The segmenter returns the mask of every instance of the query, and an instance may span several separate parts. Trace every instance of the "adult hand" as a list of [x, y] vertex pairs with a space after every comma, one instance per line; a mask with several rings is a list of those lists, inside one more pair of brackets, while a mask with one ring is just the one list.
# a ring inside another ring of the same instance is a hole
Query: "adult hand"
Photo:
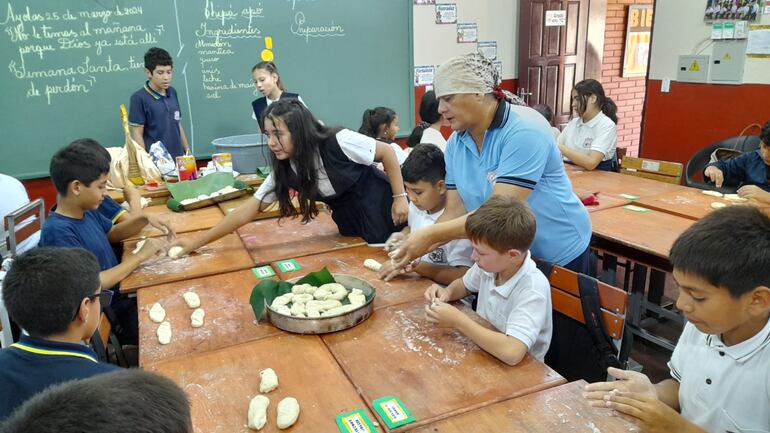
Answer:
[[176, 247], [181, 247], [182, 251], [177, 254], [176, 257], [181, 257], [188, 254], [193, 251], [198, 247], [195, 239], [189, 238], [177, 238], [174, 242], [169, 245], [169, 249]]
[[405, 196], [394, 197], [391, 212], [393, 221], [396, 226], [403, 224], [407, 221], [408, 213], [408, 202]]
[[389, 257], [393, 260], [395, 269], [401, 269], [406, 267], [414, 261], [430, 251], [441, 245], [433, 243], [430, 234], [430, 228], [424, 228], [412, 232], [397, 249], [389, 253]]
[[718, 168], [714, 166], [710, 166], [705, 169], [704, 173], [704, 177], [708, 178], [713, 182], [714, 182], [717, 188], [721, 188], [724, 181], [724, 175], [722, 171]]
[[386, 252], [390, 252], [396, 249], [404, 242], [407, 237], [403, 232], [393, 232], [386, 241], [384, 248]]

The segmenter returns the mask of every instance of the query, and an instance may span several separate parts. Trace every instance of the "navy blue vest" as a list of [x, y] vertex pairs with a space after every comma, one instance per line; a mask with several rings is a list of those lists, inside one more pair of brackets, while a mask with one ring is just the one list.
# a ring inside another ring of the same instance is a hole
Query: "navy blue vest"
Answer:
[[[267, 107], [267, 101], [266, 97], [262, 97], [251, 102], [253, 110], [256, 117], [261, 131], [264, 131], [263, 114]], [[300, 94], [286, 92], [282, 92], [282, 93], [279, 99], [298, 99]]]

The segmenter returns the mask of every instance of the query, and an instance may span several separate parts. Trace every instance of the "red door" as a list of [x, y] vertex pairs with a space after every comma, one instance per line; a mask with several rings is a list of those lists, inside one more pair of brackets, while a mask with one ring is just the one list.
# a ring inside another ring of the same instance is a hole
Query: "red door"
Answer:
[[529, 105], [546, 104], [552, 108], [554, 115], [553, 124], [561, 129], [571, 119], [571, 90], [575, 83], [587, 77], [601, 79], [601, 63], [604, 41], [604, 26], [606, 11], [606, 0], [521, 0], [519, 24], [519, 95], [525, 98]]

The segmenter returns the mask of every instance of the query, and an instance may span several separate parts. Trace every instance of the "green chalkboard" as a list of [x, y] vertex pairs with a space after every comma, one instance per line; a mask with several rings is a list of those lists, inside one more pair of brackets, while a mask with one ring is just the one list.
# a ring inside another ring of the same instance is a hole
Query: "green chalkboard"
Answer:
[[327, 124], [358, 129], [364, 108], [387, 105], [397, 111], [402, 125], [412, 125], [414, 120], [412, 24], [412, 0], [10, 0], [0, 13], [1, 36], [0, 57], [6, 62], [0, 75], [2, 132], [0, 136], [0, 172], [24, 179], [47, 176], [50, 157], [59, 148], [79, 137], [93, 137], [107, 147], [123, 145], [118, 105], [129, 104], [131, 94], [144, 84], [143, 54], [150, 46], [166, 48], [174, 58], [173, 84], [179, 95], [184, 127], [196, 156], [205, 157], [213, 153], [212, 139], [256, 132], [249, 102], [258, 97], [251, 78], [251, 67], [260, 60], [269, 36], [272, 40], [272, 53], [288, 91], [300, 93], [310, 109]]

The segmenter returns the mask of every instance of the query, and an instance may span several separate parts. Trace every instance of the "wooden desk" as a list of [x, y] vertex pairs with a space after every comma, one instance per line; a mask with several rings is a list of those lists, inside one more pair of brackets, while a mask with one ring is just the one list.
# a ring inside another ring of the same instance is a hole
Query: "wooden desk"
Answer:
[[[262, 338], [282, 332], [267, 322], [257, 324], [249, 300], [252, 289], [259, 281], [250, 269], [230, 273], [217, 275], [143, 288], [137, 292], [137, 297], [139, 316], [139, 364], [144, 365], [182, 356], [191, 355]], [[158, 324], [151, 321], [148, 315], [150, 309], [155, 302], [159, 302], [165, 309], [167, 319], [172, 325], [173, 341], [167, 345], [159, 345], [156, 333]], [[191, 328], [190, 323], [190, 316], [193, 310], [188, 308], [181, 295], [188, 291], [195, 291], [201, 299], [201, 306], [206, 312], [204, 326], [200, 328]]]
[[[266, 433], [289, 431], [296, 433], [340, 433], [335, 423], [336, 415], [356, 409], [368, 410], [366, 405], [318, 337], [284, 334], [204, 353], [144, 367], [150, 371], [154, 371], [169, 377], [183, 388], [192, 405], [192, 416], [195, 433], [254, 433], [246, 427], [249, 401], [259, 393], [260, 369], [271, 368], [276, 371], [280, 386], [266, 395], [270, 400], [267, 425], [259, 432]], [[276, 426], [276, 408], [279, 401], [288, 396], [296, 397], [300, 405], [300, 415], [295, 425], [288, 430], [279, 430]], [[374, 419], [370, 411], [369, 418]]]
[[636, 204], [643, 207], [656, 210], [689, 219], [698, 220], [702, 218], [714, 210], [711, 206], [711, 203], [716, 202], [724, 203], [729, 206], [736, 203], [723, 199], [703, 194], [702, 190], [693, 188], [684, 188], [684, 189], [642, 198], [636, 201]]
[[686, 187], [678, 185], [627, 175], [612, 172], [600, 171], [580, 171], [570, 172], [566, 172], [570, 178], [574, 191], [578, 191], [591, 193], [596, 192], [600, 192], [600, 199], [609, 195], [618, 197], [622, 194], [632, 195], [642, 197], [646, 197], [663, 193], [685, 189]]
[[[155, 206], [150, 206], [144, 209], [145, 214], [153, 215], [169, 223], [174, 229], [177, 234], [208, 229], [212, 227], [222, 220], [224, 216], [217, 206], [212, 206], [191, 211], [175, 212], [169, 209], [164, 205], [159, 205]], [[145, 237], [155, 237], [164, 235], [157, 229], [149, 225], [136, 235], [126, 240], [133, 240]]]
[[276, 262], [271, 263], [281, 279], [287, 280], [292, 278], [304, 276], [308, 273], [327, 267], [330, 272], [352, 275], [366, 280], [376, 288], [375, 309], [412, 301], [422, 300], [425, 291], [433, 282], [421, 277], [415, 273], [411, 273], [386, 282], [378, 278], [376, 273], [363, 267], [364, 259], [372, 258], [382, 263], [389, 260], [383, 249], [365, 246], [360, 246], [314, 255], [297, 258], [296, 262], [301, 266], [302, 270], [286, 273], [281, 273]]
[[585, 432], [623, 433], [640, 429], [626, 417], [615, 415], [609, 410], [591, 407], [581, 394], [586, 382], [581, 380], [565, 384], [488, 406], [456, 416], [444, 419], [435, 423], [409, 431], [413, 433], [437, 433], [497, 432], [516, 433]]
[[[596, 212], [602, 210], [623, 206], [632, 203], [630, 200], [612, 195], [608, 194], [604, 194], [600, 193], [598, 196], [599, 204], [597, 205], [585, 206], [586, 210], [590, 213]], [[592, 194], [592, 192], [582, 192], [575, 191], [576, 195], [580, 198]]]
[[348, 237], [340, 235], [337, 226], [333, 221], [328, 213], [319, 212], [318, 216], [307, 224], [302, 224], [300, 218], [280, 220], [280, 226], [278, 219], [263, 220], [250, 223], [238, 229], [238, 233], [254, 261], [258, 264], [264, 264], [274, 261], [311, 255], [354, 246], [359, 246], [367, 243], [362, 239], [357, 237]]
[[619, 207], [595, 212], [590, 214], [594, 236], [615, 243], [667, 260], [672, 245], [678, 236], [693, 224], [693, 220], [653, 210], [646, 212], [640, 212], [629, 210], [623, 207]]
[[[218, 240], [202, 247], [194, 253], [174, 260], [166, 256], [158, 256], [146, 261], [121, 282], [121, 293], [134, 293], [138, 288], [240, 270], [253, 267], [253, 263], [239, 237], [234, 234], [230, 234]], [[124, 244], [124, 258], [131, 254], [138, 241], [129, 241]], [[198, 236], [200, 232], [181, 233], [180, 238]]]
[[[230, 213], [254, 196], [250, 195], [246, 195], [239, 198], [218, 203], [218, 205], [222, 212], [226, 215]], [[274, 218], [278, 217], [280, 214], [278, 202], [275, 202], [269, 206], [266, 210], [257, 214], [253, 221]]]
[[[323, 335], [322, 339], [368, 404], [381, 397], [390, 395], [399, 397], [417, 420], [404, 429], [429, 424], [439, 419], [471, 410], [496, 402], [531, 393], [563, 383], [563, 378], [540, 361], [528, 357], [517, 366], [509, 367], [485, 352], [469, 339], [455, 330], [435, 327], [424, 319], [425, 302], [414, 302], [376, 310], [368, 320], [349, 330]], [[480, 323], [485, 322], [468, 308], [463, 306], [462, 310]]]
[[[164, 183], [160, 187], [152, 189], [148, 189], [144, 186], [140, 186], [136, 187], [142, 197], [151, 198], [153, 204], [165, 203], [170, 195], [170, 193]], [[255, 174], [244, 174], [236, 177], [236, 180], [240, 180], [250, 186], [257, 186], [262, 184], [264, 180]], [[120, 203], [125, 200], [123, 194], [122, 189], [118, 190], [112, 190], [108, 191], [109, 196]]]

